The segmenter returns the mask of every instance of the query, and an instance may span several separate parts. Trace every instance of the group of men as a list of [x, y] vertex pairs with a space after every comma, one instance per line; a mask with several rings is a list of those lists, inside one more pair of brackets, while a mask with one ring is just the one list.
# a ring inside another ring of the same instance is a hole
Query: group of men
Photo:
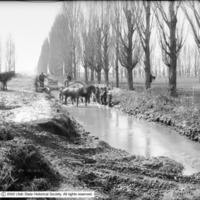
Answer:
[[109, 105], [109, 106], [111, 105], [112, 97], [112, 93], [110, 88], [104, 87], [98, 88], [100, 87], [96, 87], [96, 92], [95, 96], [96, 94], [96, 99], [97, 103], [101, 104], [102, 105]]

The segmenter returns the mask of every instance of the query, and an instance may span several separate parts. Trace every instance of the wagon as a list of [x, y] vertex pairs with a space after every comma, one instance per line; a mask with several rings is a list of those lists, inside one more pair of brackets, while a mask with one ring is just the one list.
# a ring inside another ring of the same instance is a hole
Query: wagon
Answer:
[[48, 82], [47, 85], [50, 89], [51, 91], [54, 90], [59, 90], [58, 82], [59, 81], [48, 78]]
[[53, 90], [57, 90], [59, 89], [58, 82], [57, 80], [54, 80], [50, 78], [48, 78], [44, 81], [44, 85], [43, 83], [42, 85], [38, 78], [37, 76], [35, 81], [36, 91], [39, 92], [45, 92], [49, 93]]

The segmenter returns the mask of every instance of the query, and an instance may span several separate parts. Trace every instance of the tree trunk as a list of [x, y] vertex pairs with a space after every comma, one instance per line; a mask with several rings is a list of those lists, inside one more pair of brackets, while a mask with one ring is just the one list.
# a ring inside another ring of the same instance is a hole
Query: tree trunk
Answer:
[[177, 64], [176, 47], [176, 26], [177, 20], [174, 13], [173, 4], [175, 2], [171, 2], [170, 6], [170, 10], [171, 16], [173, 16], [174, 17], [171, 22], [170, 33], [170, 45], [171, 49], [170, 54], [170, 59], [169, 76], [169, 90], [170, 96], [175, 97], [177, 97], [177, 93], [176, 89], [177, 85], [176, 81], [177, 77]]
[[116, 61], [116, 87], [119, 88], [119, 71], [118, 58]]
[[77, 63], [76, 65], [76, 81], [79, 77], [79, 69], [77, 68], [79, 68]]
[[175, 97], [177, 97], [176, 86], [177, 86], [176, 79], [176, 60], [172, 60], [173, 67], [170, 66], [169, 69], [169, 92], [170, 96]]
[[101, 70], [100, 70], [98, 71], [97, 72], [97, 81], [99, 85], [101, 82]]
[[146, 13], [146, 22], [145, 39], [145, 86], [146, 90], [150, 88], [151, 85], [150, 80], [150, 70], [151, 72], [150, 67], [151, 69], [150, 62], [150, 36], [151, 32], [150, 27], [150, 14], [151, 16], [150, 7], [150, 2], [147, 2]]
[[128, 88], [129, 90], [133, 90], [133, 80], [132, 69], [127, 69], [128, 85]]
[[72, 78], [73, 76], [73, 72], [72, 68], [73, 70], [72, 63], [72, 52], [70, 52], [70, 54], [69, 58], [67, 62], [65, 62], [65, 71], [66, 75], [68, 73]]
[[175, 97], [177, 97], [176, 87], [177, 83], [176, 85], [177, 73], [177, 57], [175, 51], [176, 53], [176, 41], [175, 32], [176, 28], [174, 27], [172, 27], [170, 35], [171, 51], [170, 63], [169, 72], [169, 90], [170, 96]]
[[[116, 86], [118, 89], [119, 85], [119, 67], [118, 63], [119, 55], [119, 40], [117, 37], [116, 47], [116, 60], [115, 64], [116, 76]], [[116, 36], [118, 37], [120, 36]]]
[[73, 53], [73, 58], [74, 72], [74, 79], [76, 82], [77, 76], [77, 72], [76, 59], [76, 55], [75, 48], [74, 46]]
[[86, 66], [84, 68], [84, 72], [85, 82], [87, 85], [88, 81], [88, 71]]
[[151, 71], [149, 70], [151, 69], [150, 62], [150, 56], [149, 45], [147, 48], [147, 51], [145, 51], [145, 86], [146, 90], [150, 88], [151, 87], [150, 76]]
[[76, 63], [74, 63], [74, 78], [75, 82], [77, 78], [77, 70]]
[[109, 70], [105, 70], [105, 82], [108, 87], [109, 84]]
[[151, 87], [150, 78], [150, 67], [146, 68], [145, 69], [145, 86], [146, 90], [150, 88]]
[[91, 83], [94, 83], [94, 69], [91, 69], [91, 79], [90, 77]]

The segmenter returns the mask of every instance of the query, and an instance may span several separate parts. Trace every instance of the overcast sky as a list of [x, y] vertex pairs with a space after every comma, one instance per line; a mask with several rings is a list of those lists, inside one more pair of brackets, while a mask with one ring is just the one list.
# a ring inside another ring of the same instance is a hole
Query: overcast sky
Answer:
[[[2, 39], [2, 49], [3, 53], [5, 54], [5, 41], [10, 33], [15, 42], [16, 48], [16, 71], [21, 72], [32, 73], [37, 65], [38, 60], [43, 42], [48, 35], [53, 24], [55, 16], [59, 11], [61, 7], [62, 2], [55, 2], [0, 2], [0, 35]], [[3, 61], [2, 65], [3, 69], [5, 65], [5, 61]]]

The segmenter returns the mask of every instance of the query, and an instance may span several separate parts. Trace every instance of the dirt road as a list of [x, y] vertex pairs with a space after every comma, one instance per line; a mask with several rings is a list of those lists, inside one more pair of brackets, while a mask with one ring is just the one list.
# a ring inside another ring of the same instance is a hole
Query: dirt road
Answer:
[[27, 190], [43, 191], [41, 190], [91, 191], [95, 192], [95, 199], [122, 199], [151, 200], [196, 199], [200, 199], [200, 174], [196, 174], [192, 176], [184, 176], [181, 174], [183, 167], [174, 161], [164, 157], [148, 159], [148, 158], [131, 155], [124, 151], [110, 147], [106, 142], [101, 141], [97, 138], [93, 137], [77, 122], [73, 119], [67, 111], [67, 107], [60, 104], [57, 100], [42, 93], [35, 93], [33, 86], [33, 79], [28, 77], [19, 77], [12, 80], [8, 85], [9, 92], [0, 91], [0, 124], [1, 122], [0, 131], [0, 168], [1, 172], [0, 181], [0, 190]]

